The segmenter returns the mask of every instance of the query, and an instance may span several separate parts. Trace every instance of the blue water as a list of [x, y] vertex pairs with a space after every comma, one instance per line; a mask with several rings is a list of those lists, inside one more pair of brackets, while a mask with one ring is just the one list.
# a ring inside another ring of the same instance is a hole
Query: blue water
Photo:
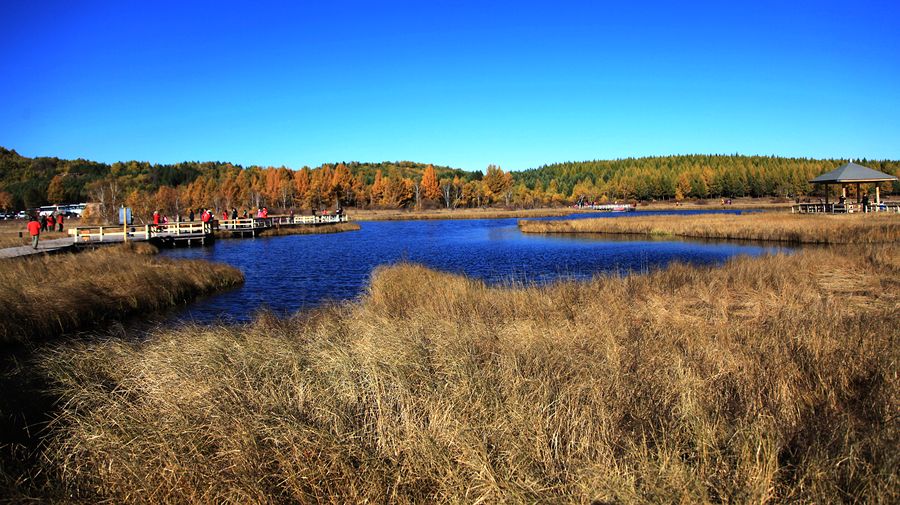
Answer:
[[[703, 264], [718, 263], [738, 254], [757, 255], [782, 251], [784, 247], [748, 244], [628, 238], [593, 235], [527, 235], [519, 232], [515, 219], [488, 219], [484, 220], [451, 220], [362, 222], [360, 231], [331, 234], [219, 240], [209, 247], [183, 248], [163, 251], [167, 257], [195, 258], [228, 263], [242, 269], [246, 279], [244, 286], [202, 299], [170, 315], [176, 320], [212, 321], [217, 320], [247, 320], [263, 306], [280, 314], [288, 314], [329, 301], [352, 299], [361, 295], [375, 266], [405, 261], [420, 263], [439, 270], [466, 274], [492, 282], [520, 281], [541, 283], [561, 278], [586, 279], [600, 272], [648, 271], [675, 261]], [[592, 217], [628, 218], [626, 214], [588, 214]]]

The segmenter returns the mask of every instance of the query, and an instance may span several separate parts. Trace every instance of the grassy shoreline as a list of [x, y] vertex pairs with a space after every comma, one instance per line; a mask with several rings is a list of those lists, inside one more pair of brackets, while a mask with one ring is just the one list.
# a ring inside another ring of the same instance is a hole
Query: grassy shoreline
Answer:
[[155, 247], [146, 244], [126, 246], [112, 246], [88, 252], [0, 261], [0, 308], [0, 343], [42, 341], [107, 320], [115, 319], [142, 312], [158, 310], [186, 302], [196, 297], [234, 286], [244, 282], [240, 271], [228, 265], [190, 260], [171, 260], [155, 257]]
[[[357, 221], [408, 220], [453, 219], [485, 219], [508, 218], [551, 217], [565, 216], [571, 214], [592, 211], [565, 206], [567, 207], [546, 207], [530, 209], [472, 208], [415, 210], [377, 209], [351, 209], [347, 212]], [[678, 204], [666, 201], [654, 202], [640, 202], [637, 207], [638, 211], [681, 210], [782, 210], [791, 208], [789, 202], [774, 201], [770, 198], [736, 198], [731, 205], [723, 206], [716, 200], [698, 202], [688, 201]]]
[[251, 324], [161, 330], [146, 343], [112, 341], [71, 345], [44, 356], [41, 366], [65, 402], [44, 455], [55, 486], [74, 500], [120, 502], [562, 502], [765, 502], [896, 501], [899, 463], [896, 411], [900, 387], [895, 371], [900, 354], [894, 323], [900, 290], [900, 259], [893, 248], [809, 249], [792, 255], [734, 259], [721, 267], [673, 266], [653, 273], [512, 289], [407, 265], [379, 269], [364, 299], [283, 320], [264, 314]]
[[764, 213], [762, 214], [735, 215], [647, 216], [639, 216], [616, 219], [605, 218], [553, 221], [519, 221], [518, 226], [523, 233], [573, 233], [636, 234], [713, 239], [756, 240], [821, 244], [866, 244], [895, 243], [900, 241], [900, 215], [804, 215], [780, 213]]

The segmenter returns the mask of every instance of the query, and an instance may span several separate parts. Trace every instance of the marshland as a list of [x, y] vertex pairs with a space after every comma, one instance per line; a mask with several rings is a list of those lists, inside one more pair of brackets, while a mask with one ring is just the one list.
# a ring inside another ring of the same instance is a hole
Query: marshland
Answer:
[[[136, 246], [4, 263], [4, 281], [25, 295], [1, 317], [8, 340], [28, 341], [35, 351], [6, 374], [39, 390], [46, 411], [28, 413], [39, 436], [4, 446], [3, 483], [11, 499], [92, 502], [564, 502], [637, 503], [667, 501], [808, 502], [853, 501], [890, 503], [898, 498], [898, 335], [894, 324], [900, 305], [900, 259], [896, 251], [896, 218], [802, 216], [821, 244], [861, 235], [861, 244], [816, 246], [681, 241], [658, 237], [520, 233], [517, 220], [368, 222], [352, 234], [270, 237], [217, 243], [212, 247], [158, 251]], [[33, 334], [66, 331], [98, 318], [117, 319], [141, 307], [147, 311], [242, 282], [241, 287], [205, 297], [168, 316], [179, 323], [108, 334], [94, 324], [87, 335], [42, 344]], [[661, 221], [727, 222], [730, 230], [770, 221], [769, 231], [795, 221], [781, 214], [731, 214], [538, 221], [547, 224]], [[71, 300], [97, 299], [97, 312], [72, 317], [83, 304]], [[568, 258], [568, 268], [543, 277], [539, 273]], [[244, 314], [230, 321], [211, 316], [225, 310]], [[128, 293], [123, 286], [158, 287]]]
[[361, 299], [281, 318], [264, 313], [243, 325], [198, 325], [158, 330], [143, 342], [112, 340], [72, 344], [46, 351], [37, 364], [63, 402], [41, 449], [43, 470], [34, 485], [81, 501], [296, 502], [557, 501], [620, 503], [667, 501], [847, 501], [890, 502], [897, 498], [897, 339], [896, 326], [900, 264], [893, 248], [881, 247], [847, 250], [810, 250], [788, 255], [733, 259], [719, 267], [674, 264], [648, 274], [597, 277], [588, 282], [563, 281], [544, 286], [500, 287], [406, 263], [377, 270]]

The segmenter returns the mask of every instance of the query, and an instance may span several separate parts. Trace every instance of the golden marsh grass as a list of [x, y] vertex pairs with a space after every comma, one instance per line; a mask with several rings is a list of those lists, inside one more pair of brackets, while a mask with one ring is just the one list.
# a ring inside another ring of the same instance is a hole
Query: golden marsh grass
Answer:
[[241, 272], [231, 266], [200, 261], [172, 260], [154, 257], [155, 247], [146, 244], [111, 246], [85, 253], [34, 257], [0, 261], [0, 333], [0, 342], [43, 340], [104, 320], [147, 311], [152, 311], [182, 303], [196, 297], [239, 284], [244, 281]]
[[550, 221], [538, 221], [520, 220], [518, 226], [523, 233], [592, 233], [666, 235], [696, 238], [757, 240], [825, 244], [868, 244], [900, 242], [900, 215], [892, 214], [876, 215], [866, 214], [844, 215], [806, 215], [770, 212], [739, 215], [715, 214], [689, 215], [638, 216], [623, 218], [604, 218]]
[[65, 403], [50, 431], [45, 472], [68, 499], [87, 502], [214, 503], [504, 503], [897, 502], [900, 498], [897, 364], [900, 352], [896, 322], [900, 300], [900, 260], [893, 248], [823, 249], [759, 258], [737, 258], [718, 268], [677, 265], [651, 273], [535, 287], [501, 288], [408, 264], [376, 270], [367, 294], [357, 303], [334, 306], [284, 320], [265, 314], [243, 326], [197, 326], [159, 331], [145, 343], [110, 341], [68, 345], [44, 356], [41, 366]]

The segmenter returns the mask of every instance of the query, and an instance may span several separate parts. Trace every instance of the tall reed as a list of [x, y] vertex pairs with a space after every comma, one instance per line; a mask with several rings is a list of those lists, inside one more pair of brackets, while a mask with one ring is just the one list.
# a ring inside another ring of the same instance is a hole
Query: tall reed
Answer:
[[900, 262], [893, 248], [814, 250], [790, 255], [735, 259], [720, 268], [677, 265], [648, 274], [559, 283], [544, 287], [499, 288], [410, 264], [376, 270], [367, 293], [358, 303], [330, 307], [284, 320], [265, 314], [244, 326], [197, 326], [160, 331], [145, 343], [111, 341], [62, 347], [44, 357], [42, 366], [65, 401], [46, 450], [47, 470], [63, 495], [80, 501], [212, 503], [328, 502], [457, 503], [566, 502], [598, 503], [749, 502], [838, 502], [896, 503], [900, 498], [897, 364], [900, 352], [896, 322], [900, 300]]

